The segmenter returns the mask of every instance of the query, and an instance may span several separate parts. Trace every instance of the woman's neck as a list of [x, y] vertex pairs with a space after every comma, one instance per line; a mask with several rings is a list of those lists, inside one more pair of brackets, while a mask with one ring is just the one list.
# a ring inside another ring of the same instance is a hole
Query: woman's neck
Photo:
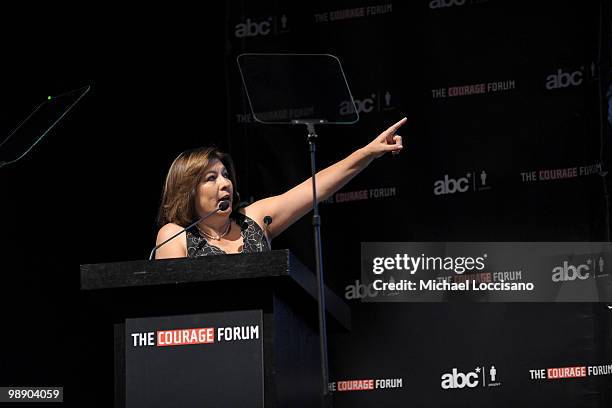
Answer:
[[230, 223], [231, 223], [231, 219], [227, 216], [212, 216], [207, 219], [198, 223], [199, 229], [209, 235], [214, 237], [216, 236], [220, 236], [225, 233], [226, 233]]

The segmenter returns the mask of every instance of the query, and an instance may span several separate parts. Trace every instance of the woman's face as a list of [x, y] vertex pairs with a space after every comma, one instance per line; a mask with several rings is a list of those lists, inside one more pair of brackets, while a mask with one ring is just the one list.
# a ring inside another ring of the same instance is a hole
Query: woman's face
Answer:
[[232, 208], [233, 186], [227, 170], [222, 162], [215, 158], [205, 170], [202, 178], [196, 189], [196, 211], [200, 217], [215, 210], [218, 206], [220, 201], [225, 200], [229, 200], [229, 207], [224, 211], [219, 211], [219, 214], [230, 215]]

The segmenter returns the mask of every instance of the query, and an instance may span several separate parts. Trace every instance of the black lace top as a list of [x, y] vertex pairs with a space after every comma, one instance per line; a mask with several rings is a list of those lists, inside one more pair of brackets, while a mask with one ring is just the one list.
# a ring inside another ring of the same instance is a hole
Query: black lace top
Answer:
[[[242, 213], [236, 212], [232, 216], [241, 229], [241, 233], [243, 240], [243, 245], [241, 253], [246, 253], [270, 251], [268, 242], [262, 230], [256, 222]], [[209, 243], [200, 233], [195, 227], [186, 232], [187, 246], [188, 257], [192, 258], [211, 255], [221, 255], [226, 254], [223, 250]]]

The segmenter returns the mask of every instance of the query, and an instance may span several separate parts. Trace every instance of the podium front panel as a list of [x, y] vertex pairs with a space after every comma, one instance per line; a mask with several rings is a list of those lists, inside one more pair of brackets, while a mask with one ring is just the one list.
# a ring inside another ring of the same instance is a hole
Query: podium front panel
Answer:
[[264, 368], [263, 349], [263, 318], [260, 310], [127, 319], [125, 325], [126, 408], [172, 407], [201, 407], [205, 406], [226, 407], [263, 407]]

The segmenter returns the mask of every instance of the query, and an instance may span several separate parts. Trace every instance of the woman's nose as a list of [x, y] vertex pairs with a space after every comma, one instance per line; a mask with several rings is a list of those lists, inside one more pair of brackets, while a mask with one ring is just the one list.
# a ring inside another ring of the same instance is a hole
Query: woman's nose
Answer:
[[229, 179], [224, 177], [220, 177], [220, 181], [221, 189], [224, 189], [229, 190], [230, 187], [232, 183], [231, 182]]

